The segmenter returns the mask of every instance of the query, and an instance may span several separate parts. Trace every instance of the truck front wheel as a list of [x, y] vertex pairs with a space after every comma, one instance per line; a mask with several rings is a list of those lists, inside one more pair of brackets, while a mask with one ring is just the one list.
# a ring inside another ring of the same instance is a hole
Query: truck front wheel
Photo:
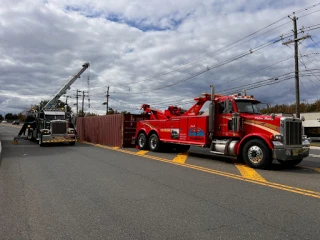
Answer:
[[140, 150], [144, 150], [147, 149], [147, 145], [148, 145], [147, 141], [147, 137], [145, 133], [141, 133], [138, 135], [137, 144], [138, 142], [138, 146]]
[[271, 165], [272, 161], [271, 157], [270, 150], [266, 144], [265, 143], [265, 142], [259, 139], [252, 139], [245, 144], [242, 152], [242, 156], [245, 163], [249, 166], [253, 168], [257, 168], [264, 169], [268, 168]]
[[149, 149], [154, 152], [155, 152], [159, 151], [160, 147], [160, 141], [158, 135], [154, 133], [154, 134], [151, 135], [149, 139]]

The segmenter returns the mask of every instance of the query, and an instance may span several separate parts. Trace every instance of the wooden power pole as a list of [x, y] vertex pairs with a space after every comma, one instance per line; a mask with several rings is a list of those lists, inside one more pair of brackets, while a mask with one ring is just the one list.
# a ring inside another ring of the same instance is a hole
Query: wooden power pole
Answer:
[[85, 91], [82, 91], [82, 116], [84, 116], [84, 101], [85, 95]]
[[109, 106], [108, 108], [109, 105], [108, 102], [110, 94], [109, 96], [109, 85], [107, 88], [106, 102], [106, 115], [108, 115]]
[[76, 116], [78, 116], [78, 100], [79, 96], [78, 93], [80, 92], [82, 92], [77, 89], [76, 92]]
[[297, 19], [298, 19], [295, 15], [292, 19], [293, 21], [293, 25], [294, 39], [283, 43], [283, 45], [287, 45], [291, 43], [294, 43], [294, 49], [295, 67], [295, 84], [296, 102], [296, 117], [299, 118], [300, 118], [300, 96], [299, 77], [299, 69], [298, 46], [298, 42], [301, 40], [312, 37], [309, 35], [308, 35], [298, 38], [297, 25]]

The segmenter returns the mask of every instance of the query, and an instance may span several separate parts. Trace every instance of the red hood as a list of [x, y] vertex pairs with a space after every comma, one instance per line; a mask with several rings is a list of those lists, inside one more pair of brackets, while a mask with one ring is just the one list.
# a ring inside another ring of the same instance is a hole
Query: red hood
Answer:
[[251, 132], [257, 131], [266, 134], [270, 135], [271, 134], [273, 135], [280, 134], [280, 120], [281, 116], [275, 116], [275, 118], [273, 118], [269, 115], [257, 115], [245, 114], [241, 114], [242, 119], [243, 117], [244, 123], [244, 131], [248, 134]]

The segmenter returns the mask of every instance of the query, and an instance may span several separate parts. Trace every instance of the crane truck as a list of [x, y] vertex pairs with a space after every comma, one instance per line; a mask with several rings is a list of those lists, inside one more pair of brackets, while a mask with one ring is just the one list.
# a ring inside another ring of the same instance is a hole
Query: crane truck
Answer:
[[[149, 114], [149, 119], [140, 121], [137, 124], [136, 133], [133, 141], [140, 150], [149, 149], [155, 152], [165, 148], [174, 148], [180, 151], [187, 151], [191, 145], [205, 147], [212, 153], [222, 155], [237, 157], [237, 159], [243, 161], [249, 166], [255, 168], [265, 169], [269, 167], [274, 159], [278, 160], [282, 165], [293, 166], [299, 164], [303, 159], [309, 155], [310, 144], [309, 140], [303, 133], [302, 124], [302, 120], [291, 115], [261, 114], [259, 106], [261, 102], [255, 99], [254, 96], [247, 96], [245, 92], [227, 96], [223, 95], [215, 94], [213, 85], [211, 85], [211, 94], [206, 93], [199, 97], [194, 98], [195, 103], [190, 109], [183, 113], [180, 108], [174, 106], [170, 106], [164, 111], [152, 108], [147, 104], [142, 104], [142, 109]], [[198, 115], [204, 104], [209, 101], [209, 114]]]
[[[70, 87], [81, 75], [90, 65], [89, 63], [84, 63], [81, 70], [69, 80], [67, 82], [47, 103], [40, 111], [34, 110], [31, 111], [32, 117], [31, 115], [32, 122], [26, 122], [22, 128], [22, 130], [27, 131], [27, 138], [31, 140], [37, 140], [40, 146], [49, 143], [69, 143], [70, 145], [74, 145], [77, 139], [76, 140], [75, 130], [71, 124], [70, 119], [71, 121], [70, 113], [67, 112], [67, 104], [63, 109], [55, 107], [59, 99]], [[19, 135], [13, 139], [16, 144], [18, 140], [22, 131], [20, 131]]]

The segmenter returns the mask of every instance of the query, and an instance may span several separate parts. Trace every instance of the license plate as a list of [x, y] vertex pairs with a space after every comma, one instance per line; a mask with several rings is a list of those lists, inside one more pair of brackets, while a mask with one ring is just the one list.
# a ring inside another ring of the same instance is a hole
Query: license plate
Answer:
[[65, 141], [66, 139], [62, 137], [56, 137], [51, 140], [58, 141]]
[[301, 154], [306, 150], [302, 149], [294, 149], [293, 151], [292, 149], [293, 156], [297, 156]]

